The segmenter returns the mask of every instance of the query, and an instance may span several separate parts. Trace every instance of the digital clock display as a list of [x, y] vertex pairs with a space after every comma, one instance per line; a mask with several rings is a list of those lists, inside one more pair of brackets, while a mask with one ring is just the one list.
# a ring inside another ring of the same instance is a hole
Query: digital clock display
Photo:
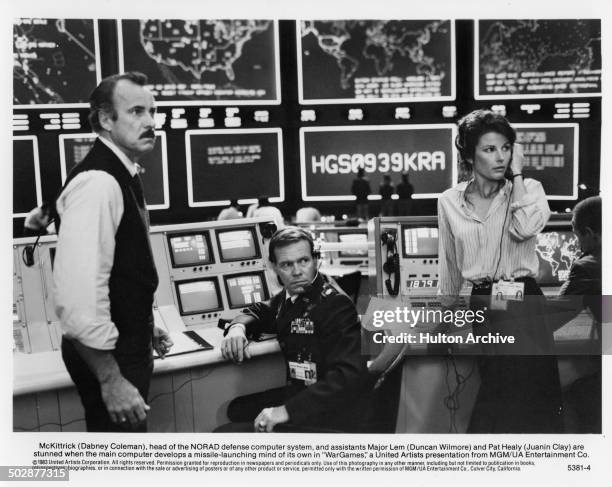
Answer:
[[436, 288], [438, 285], [438, 279], [412, 279], [407, 281], [407, 287], [411, 289], [422, 288]]

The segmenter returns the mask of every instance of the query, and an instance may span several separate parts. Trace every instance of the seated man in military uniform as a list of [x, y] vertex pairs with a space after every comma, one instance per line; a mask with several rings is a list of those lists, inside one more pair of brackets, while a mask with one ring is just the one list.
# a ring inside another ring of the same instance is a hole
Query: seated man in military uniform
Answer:
[[264, 333], [276, 333], [286, 361], [287, 371], [287, 386], [235, 399], [228, 408], [228, 417], [233, 423], [219, 427], [217, 431], [253, 431], [260, 432], [283, 431], [363, 431], [368, 411], [368, 398], [372, 383], [368, 377], [365, 357], [361, 355], [360, 326], [356, 310], [351, 300], [326, 277], [318, 272], [318, 257], [315, 252], [313, 240], [307, 231], [294, 227], [287, 227], [273, 234], [269, 248], [270, 262], [285, 289], [268, 301], [255, 304], [246, 309], [226, 327], [224, 339], [221, 346], [223, 356], [237, 363], [249, 358], [248, 340]]

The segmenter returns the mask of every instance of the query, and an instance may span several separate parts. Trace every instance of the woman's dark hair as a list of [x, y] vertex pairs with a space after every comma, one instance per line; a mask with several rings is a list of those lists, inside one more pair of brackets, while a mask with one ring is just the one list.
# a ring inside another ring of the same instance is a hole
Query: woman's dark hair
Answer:
[[99, 132], [104, 129], [100, 126], [99, 113], [104, 112], [110, 114], [114, 121], [117, 117], [113, 102], [113, 96], [115, 87], [118, 81], [122, 80], [126, 80], [143, 87], [147, 82], [147, 76], [139, 72], [133, 71], [109, 76], [103, 79], [99, 84], [92, 92], [89, 99], [90, 105], [90, 112], [88, 117], [91, 127], [95, 132]]
[[459, 154], [460, 173], [465, 176], [459, 179], [465, 179], [471, 175], [472, 171], [472, 164], [469, 160], [473, 160], [476, 147], [482, 135], [492, 132], [498, 133], [506, 137], [512, 146], [516, 140], [516, 133], [506, 118], [489, 110], [475, 110], [465, 116], [458, 121], [458, 133], [455, 139], [455, 145]]

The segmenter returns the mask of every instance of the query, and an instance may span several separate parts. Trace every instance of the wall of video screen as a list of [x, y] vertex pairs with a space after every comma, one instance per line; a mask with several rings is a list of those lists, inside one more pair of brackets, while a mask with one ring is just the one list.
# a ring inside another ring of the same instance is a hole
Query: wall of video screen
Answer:
[[601, 130], [601, 21], [597, 19], [365, 20], [275, 19], [72, 19], [26, 18], [13, 21], [13, 134], [14, 234], [19, 237], [24, 217], [32, 206], [55, 199], [69, 171], [83, 158], [94, 139], [87, 117], [89, 93], [103, 77], [125, 70], [144, 71], [157, 103], [155, 150], [141, 161], [143, 183], [153, 225], [210, 220], [233, 198], [245, 206], [264, 194], [288, 217], [302, 206], [316, 206], [325, 214], [351, 214], [354, 206], [350, 187], [359, 167], [364, 167], [372, 188], [372, 205], [377, 205], [379, 183], [388, 174], [395, 185], [406, 170], [415, 188], [415, 213], [435, 214], [437, 196], [459, 178], [454, 147], [455, 125], [459, 117], [476, 108], [490, 108], [506, 115], [515, 126], [527, 157], [525, 174], [541, 180], [553, 210], [561, 211], [581, 196], [579, 186], [598, 190]]

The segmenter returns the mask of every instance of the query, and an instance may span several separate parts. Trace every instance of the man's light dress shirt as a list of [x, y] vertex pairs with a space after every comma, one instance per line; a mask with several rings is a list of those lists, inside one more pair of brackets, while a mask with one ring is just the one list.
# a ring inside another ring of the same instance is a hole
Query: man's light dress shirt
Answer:
[[439, 294], [447, 296], [457, 296], [464, 281], [478, 282], [486, 279], [497, 280], [501, 278], [537, 277], [539, 263], [535, 249], [537, 234], [544, 228], [550, 216], [550, 211], [541, 182], [527, 178], [524, 182], [526, 189], [526, 194], [516, 202], [511, 202], [512, 183], [507, 181], [494, 198], [486, 216], [482, 219], [478, 217], [464, 197], [469, 182], [463, 182], [445, 191], [438, 200], [439, 238]]
[[[116, 179], [105, 171], [92, 170], [82, 172], [73, 178], [57, 200], [57, 211], [62, 219], [53, 271], [54, 283], [53, 288], [56, 312], [66, 337], [74, 339], [91, 348], [107, 350], [114, 349], [118, 336], [118, 331], [110, 316], [109, 280], [114, 258], [115, 244], [115, 235], [123, 215], [124, 207], [122, 192]], [[137, 167], [114, 143], [100, 136], [99, 140], [112, 150], [133, 177], [137, 173]]]

